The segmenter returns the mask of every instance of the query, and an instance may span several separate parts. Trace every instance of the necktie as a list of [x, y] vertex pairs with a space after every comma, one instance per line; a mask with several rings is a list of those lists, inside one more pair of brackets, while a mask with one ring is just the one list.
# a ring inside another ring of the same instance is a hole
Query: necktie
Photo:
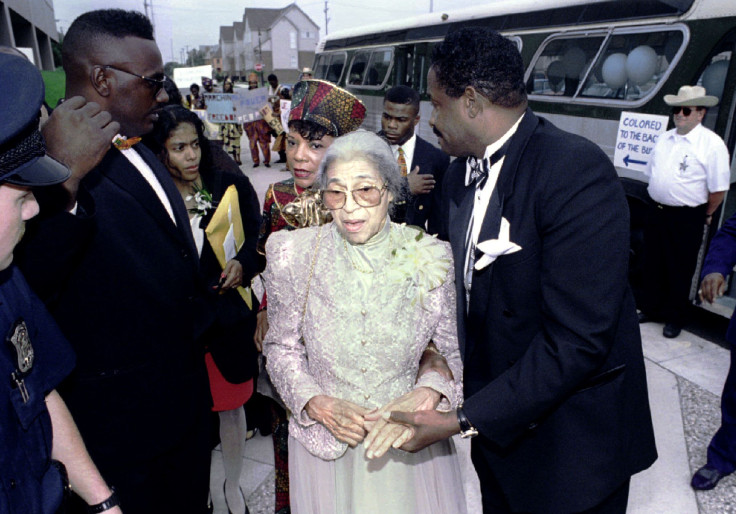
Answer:
[[403, 177], [407, 176], [407, 165], [403, 150], [400, 146], [398, 149], [398, 163], [400, 167], [401, 172], [401, 176]]
[[487, 180], [490, 169], [504, 157], [506, 152], [508, 149], [511, 139], [510, 139], [488, 158], [478, 159], [474, 157], [470, 157], [468, 161], [471, 167], [470, 177], [467, 185], [475, 184], [477, 188], [483, 188]]

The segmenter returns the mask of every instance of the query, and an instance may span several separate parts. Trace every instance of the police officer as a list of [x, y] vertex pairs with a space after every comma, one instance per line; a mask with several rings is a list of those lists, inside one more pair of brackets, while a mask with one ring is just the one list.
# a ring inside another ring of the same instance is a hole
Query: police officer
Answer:
[[22, 236], [25, 221], [36, 215], [39, 209], [32, 191], [33, 187], [54, 185], [66, 180], [71, 174], [65, 166], [45, 155], [44, 141], [38, 129], [41, 105], [44, 97], [44, 85], [39, 71], [26, 60], [13, 55], [0, 54], [0, 79], [2, 83], [22, 85], [0, 96], [0, 110], [3, 114], [0, 126], [0, 338], [0, 388], [0, 513], [52, 513], [58, 510], [70, 486], [89, 506], [88, 512], [122, 513], [114, 489], [108, 487], [88, 455], [72, 417], [55, 388], [74, 366], [75, 358], [70, 346], [41, 302], [29, 288], [20, 271], [12, 264], [14, 248]]

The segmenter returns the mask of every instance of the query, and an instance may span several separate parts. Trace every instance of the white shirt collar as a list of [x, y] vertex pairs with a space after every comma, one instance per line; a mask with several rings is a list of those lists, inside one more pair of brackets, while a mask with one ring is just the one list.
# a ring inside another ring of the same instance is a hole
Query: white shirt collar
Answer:
[[701, 122], [685, 135], [678, 134], [676, 128], [669, 131], [669, 138], [674, 139], [687, 140], [693, 143], [700, 133], [704, 128]]
[[[524, 117], [525, 113], [523, 113], [519, 118], [507, 131], [501, 138], [487, 146], [483, 158], [488, 159], [508, 141], [515, 133], [520, 123]], [[466, 165], [466, 174], [465, 181], [466, 185], [469, 185], [471, 181], [470, 177], [471, 169], [470, 159], [468, 159]], [[503, 158], [499, 163], [503, 162]]]

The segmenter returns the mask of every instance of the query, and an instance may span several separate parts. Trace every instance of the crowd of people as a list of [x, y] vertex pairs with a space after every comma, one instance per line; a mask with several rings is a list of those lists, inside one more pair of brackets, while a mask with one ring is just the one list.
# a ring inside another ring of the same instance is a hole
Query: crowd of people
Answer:
[[[432, 110], [429, 124], [439, 142], [439, 150], [417, 135], [420, 94], [402, 84], [386, 91], [378, 134], [360, 129], [367, 109], [356, 96], [326, 81], [312, 79], [308, 68], [289, 93], [269, 74], [269, 99], [292, 98], [287, 125], [276, 148], [292, 176], [268, 187], [262, 208], [248, 177], [240, 169], [240, 138], [247, 133], [254, 165], [270, 163], [270, 126], [263, 120], [222, 124], [216, 141], [196, 112], [207, 107], [197, 83], [184, 98], [165, 73], [149, 20], [139, 12], [109, 9], [84, 13], [69, 26], [62, 48], [66, 85], [64, 100], [52, 110], [45, 108], [42, 75], [22, 56], [0, 52], [0, 77], [28, 85], [0, 96], [5, 121], [0, 128], [0, 320], [6, 341], [0, 352], [0, 367], [8, 379], [2, 387], [0, 513], [68, 512], [205, 513], [211, 508], [211, 449], [221, 442], [228, 511], [249, 512], [240, 482], [247, 431], [257, 424], [246, 409], [261, 401], [274, 442], [276, 513], [466, 513], [461, 466], [452, 436], [471, 439], [471, 459], [480, 480], [483, 512], [626, 513], [631, 477], [657, 460], [638, 323], [661, 315], [667, 338], [681, 330], [685, 277], [693, 272], [690, 253], [666, 269], [681, 278], [659, 277], [672, 289], [659, 304], [650, 293], [639, 315], [627, 279], [629, 259], [629, 210], [612, 162], [596, 145], [535, 115], [527, 104], [523, 61], [514, 43], [488, 28], [464, 28], [450, 33], [433, 49], [427, 81]], [[687, 220], [694, 241], [724, 198], [723, 151], [700, 122], [714, 101], [702, 88], [686, 86], [664, 100], [673, 107], [674, 127], [655, 146], [649, 190], [658, 210], [647, 233], [658, 240]], [[736, 365], [723, 394], [723, 423], [691, 485], [706, 490], [736, 469]], [[724, 291], [725, 278], [736, 261], [736, 222], [732, 218], [716, 236], [704, 268], [701, 298], [711, 302]], [[249, 89], [258, 88], [258, 76], [249, 75]], [[233, 92], [232, 80], [224, 81], [223, 92]]]

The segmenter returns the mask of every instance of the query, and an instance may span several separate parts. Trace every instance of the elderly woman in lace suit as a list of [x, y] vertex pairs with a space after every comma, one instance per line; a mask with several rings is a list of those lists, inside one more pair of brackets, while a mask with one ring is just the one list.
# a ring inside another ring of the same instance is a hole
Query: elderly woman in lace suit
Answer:
[[[400, 172], [388, 145], [375, 134], [360, 131], [335, 139], [320, 167], [319, 181], [324, 205], [332, 211], [333, 222], [322, 226], [272, 234], [266, 246], [268, 265], [264, 275], [269, 296], [269, 330], [263, 343], [270, 375], [291, 413], [289, 447], [291, 506], [294, 513], [392, 512], [411, 513], [465, 513], [465, 503], [453, 442], [445, 440], [413, 455], [397, 450], [408, 435], [403, 426], [386, 424], [381, 414], [390, 410], [448, 409], [460, 403], [462, 374], [456, 331], [454, 280], [449, 246], [411, 227], [391, 223], [388, 214], [391, 202], [400, 194]], [[445, 358], [454, 376], [454, 382], [431, 370], [416, 379], [420, 359], [431, 339]]]

